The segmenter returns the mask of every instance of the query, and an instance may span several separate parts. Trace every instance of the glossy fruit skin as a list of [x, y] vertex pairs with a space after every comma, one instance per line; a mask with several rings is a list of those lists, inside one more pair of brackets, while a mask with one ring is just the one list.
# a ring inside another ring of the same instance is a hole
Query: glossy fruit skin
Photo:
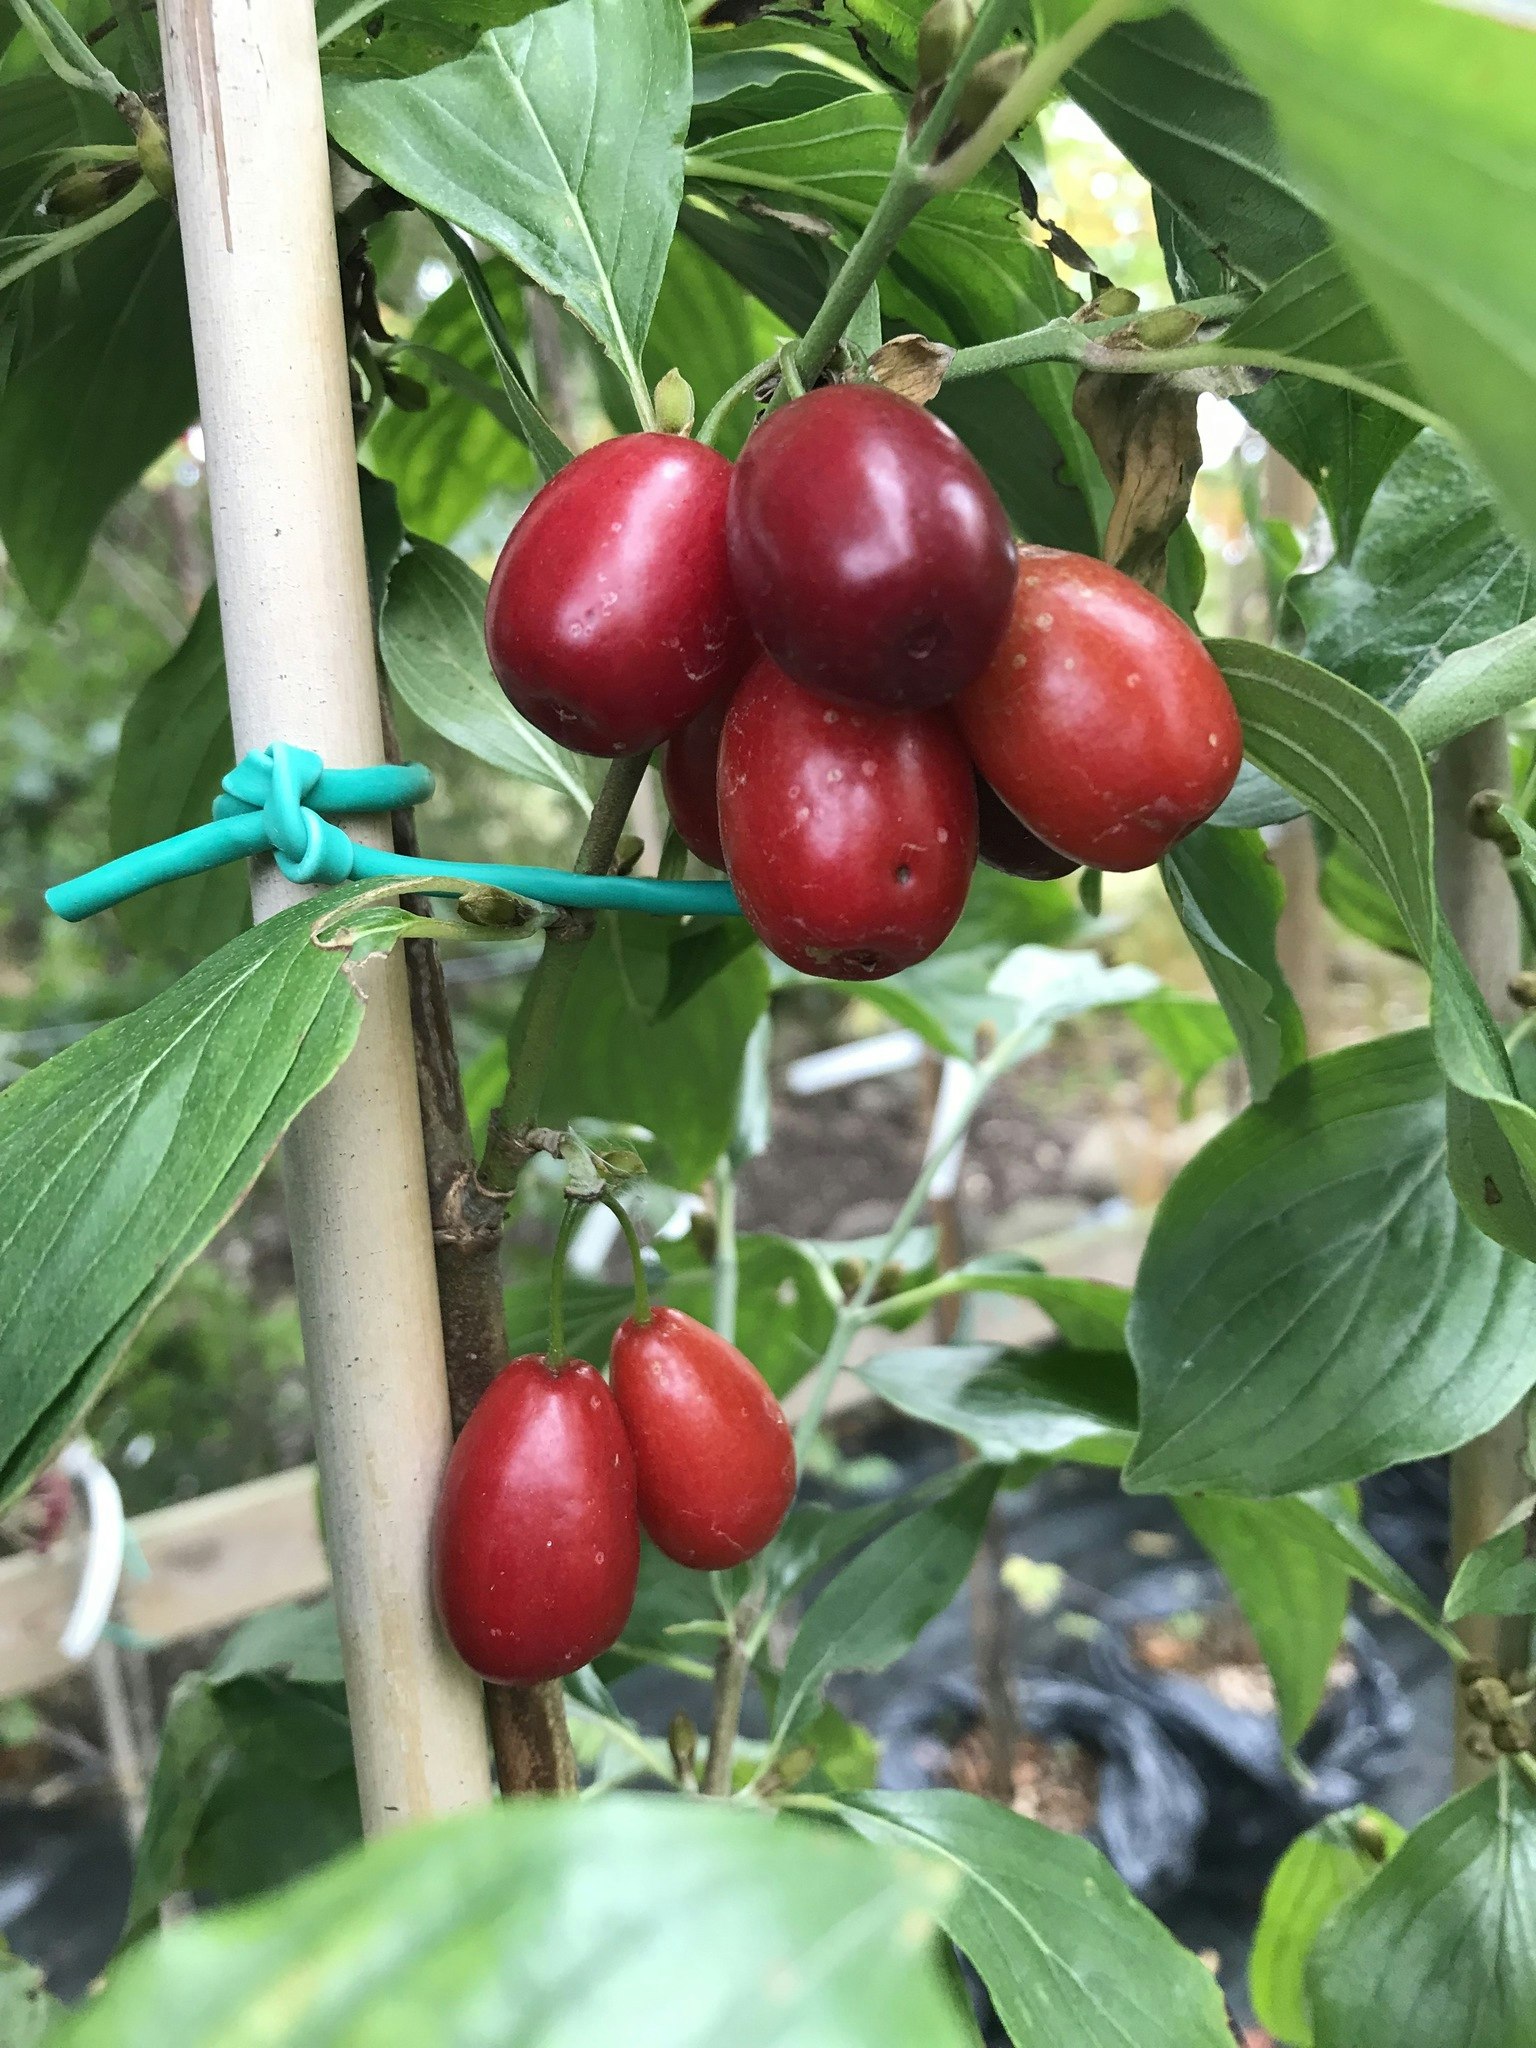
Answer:
[[750, 436], [732, 476], [728, 518], [731, 569], [753, 630], [770, 656], [795, 679], [840, 703], [912, 710], [947, 702], [982, 669], [1005, 626], [1014, 585], [1015, 550], [1006, 514], [983, 471], [952, 431], [922, 408], [875, 385], [839, 385], [813, 391], [772, 414]]
[[979, 774], [975, 778], [978, 813], [978, 860], [991, 868], [1022, 879], [1038, 881], [1058, 880], [1076, 871], [1079, 863], [1047, 846], [1017, 817]]
[[562, 1676], [589, 1662], [617, 1641], [633, 1605], [639, 1562], [639, 1535], [634, 1465], [627, 1435], [607, 1384], [591, 1366], [574, 1360], [554, 1370], [544, 1357], [530, 1355], [512, 1359], [487, 1389], [451, 1450], [436, 1511], [432, 1551], [435, 1600], [445, 1630], [463, 1661], [487, 1682], [529, 1684]]
[[642, 1526], [659, 1549], [676, 1562], [698, 1570], [725, 1569], [757, 1554], [780, 1528], [795, 1494], [796, 1470], [793, 1440], [777, 1399], [750, 1361], [734, 1346], [684, 1312], [658, 1306], [644, 1323], [629, 1317], [614, 1336], [610, 1372], [613, 1394], [633, 1446]]
[[1216, 809], [1233, 785], [1242, 759], [1242, 731], [1223, 676], [1197, 636], [1158, 599], [1102, 561], [1046, 548], [1021, 548], [1017, 591], [1008, 627], [989, 665], [955, 703], [955, 717], [980, 774], [1038, 837], [1076, 863], [1125, 872], [1149, 866]]
[[724, 520], [732, 466], [720, 453], [679, 435], [641, 434], [611, 440], [579, 454], [538, 493], [508, 537], [491, 580], [485, 637], [491, 666], [513, 706], [542, 731], [574, 750], [605, 757], [651, 749], [678, 730], [743, 671], [754, 652], [728, 568]]
[[811, 975], [850, 980], [880, 979], [928, 956], [948, 934], [960, 916], [976, 857], [977, 829], [973, 772], [949, 715], [943, 711], [890, 713], [836, 706], [797, 684], [765, 657], [756, 664], [733, 698], [722, 734], [718, 784], [720, 825], [727, 869], [744, 912], [763, 942], [785, 963]]
[[721, 870], [726, 865], [720, 836], [716, 783], [721, 732], [730, 701], [729, 693], [720, 695], [669, 741], [663, 754], [662, 779], [668, 810], [680, 837], [693, 855], [707, 865]]

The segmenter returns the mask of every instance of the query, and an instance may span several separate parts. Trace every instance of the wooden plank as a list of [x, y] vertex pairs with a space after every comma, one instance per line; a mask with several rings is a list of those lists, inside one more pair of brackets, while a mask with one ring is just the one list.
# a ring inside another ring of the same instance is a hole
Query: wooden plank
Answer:
[[[158, 1645], [223, 1627], [280, 1602], [312, 1597], [329, 1587], [329, 1568], [317, 1521], [315, 1470], [308, 1465], [141, 1515], [129, 1524], [148, 1569], [147, 1577], [124, 1576], [117, 1612], [120, 1621], [140, 1637]], [[70, 1536], [46, 1556], [24, 1554], [0, 1560], [0, 1699], [36, 1691], [77, 1669], [59, 1654], [58, 1640], [73, 1600], [79, 1569], [80, 1537]]]

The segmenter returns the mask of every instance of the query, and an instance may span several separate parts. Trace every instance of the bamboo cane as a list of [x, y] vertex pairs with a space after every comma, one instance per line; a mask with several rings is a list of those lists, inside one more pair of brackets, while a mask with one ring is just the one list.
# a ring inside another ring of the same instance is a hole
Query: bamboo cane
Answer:
[[[160, 12], [171, 136], [206, 455], [236, 756], [280, 738], [312, 749], [334, 768], [383, 760], [329, 176], [312, 0], [164, 0]], [[285, 1181], [364, 1824], [369, 1833], [489, 1798], [489, 1776], [480, 1687], [449, 1653], [432, 1617], [427, 1566], [429, 1523], [450, 1429], [403, 961], [397, 955], [363, 969], [367, 1005], [358, 1044], [340, 1074], [294, 1127], [284, 1146]], [[256, 916], [272, 915], [297, 894], [266, 862], [251, 875]], [[387, 845], [387, 821], [363, 821], [352, 829], [372, 844]]]

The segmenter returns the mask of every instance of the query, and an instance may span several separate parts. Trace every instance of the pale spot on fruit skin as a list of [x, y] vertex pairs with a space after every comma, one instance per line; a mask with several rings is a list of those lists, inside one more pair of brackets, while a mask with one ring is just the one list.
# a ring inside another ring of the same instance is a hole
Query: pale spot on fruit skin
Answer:
[[[876, 763], [871, 760], [865, 760], [861, 765], [862, 774], [866, 777], [872, 777], [876, 772]], [[791, 795], [797, 793], [792, 790]]]
[[789, 785], [788, 794], [791, 800], [797, 799], [801, 793], [800, 784]]
[[835, 768], [828, 770], [826, 780], [829, 785], [840, 783], [842, 779], [842, 770]]
[[809, 819], [810, 813], [808, 807], [802, 806], [795, 811], [795, 818], [797, 823], [804, 823]]
[[1034, 624], [1039, 630], [1049, 630], [1053, 624], [1053, 615], [1048, 612], [1043, 612], [1035, 616]]
[[837, 723], [839, 715], [836, 710], [830, 709], [826, 709], [823, 714], [824, 723], [831, 725]]
[[942, 845], [948, 843], [949, 836], [947, 828], [939, 827], [936, 834], [938, 843]]
[[1075, 670], [1076, 665], [1074, 657], [1067, 656], [1063, 660], [1063, 666], [1064, 670], [1070, 672]]
[[1026, 575], [1023, 580], [1026, 588], [1033, 588], [1038, 586], [1040, 580], [1038, 576], [1032, 575]]
[[1128, 687], [1134, 687], [1138, 686], [1141, 680], [1139, 672], [1132, 671], [1128, 673], [1125, 680]]
[[1215, 749], [1219, 744], [1218, 735], [1213, 732], [1208, 735], [1208, 745]]
[[1027, 657], [1023, 654], [1015, 654], [1012, 658], [1011, 664], [1014, 670], [1021, 670], [1025, 668], [1027, 664]]

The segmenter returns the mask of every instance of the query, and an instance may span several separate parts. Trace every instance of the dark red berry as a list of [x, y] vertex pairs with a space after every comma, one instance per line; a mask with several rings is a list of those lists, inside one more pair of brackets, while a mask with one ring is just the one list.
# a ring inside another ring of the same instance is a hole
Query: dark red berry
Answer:
[[978, 812], [978, 860], [994, 869], [1026, 880], [1043, 881], [1059, 879], [1076, 871], [1079, 863], [1047, 846], [1016, 816], [979, 774], [975, 777]]
[[633, 1447], [641, 1523], [656, 1546], [676, 1562], [700, 1570], [724, 1569], [756, 1555], [779, 1530], [795, 1494], [796, 1472], [793, 1440], [778, 1401], [750, 1361], [733, 1345], [685, 1313], [661, 1306], [643, 1323], [627, 1318], [613, 1338], [610, 1375], [614, 1396]]
[[727, 868], [745, 914], [771, 952], [803, 973], [865, 981], [888, 975], [929, 955], [959, 919], [975, 862], [977, 830], [973, 771], [947, 712], [892, 713], [830, 705], [763, 658], [733, 697], [722, 735], [718, 789], [721, 832]]
[[691, 853], [707, 865], [722, 869], [725, 863], [720, 836], [716, 783], [720, 737], [730, 698], [724, 694], [712, 702], [668, 742], [663, 757], [662, 782], [669, 813], [680, 837]]
[[1030, 546], [1021, 550], [1012, 617], [990, 663], [955, 703], [955, 715], [978, 770], [1006, 804], [1040, 839], [1077, 863], [1123, 872], [1149, 866], [1216, 809], [1233, 785], [1242, 759], [1242, 732], [1226, 682], [1202, 642], [1170, 609], [1125, 575], [1095, 558]]
[[724, 525], [731, 466], [718, 452], [679, 435], [641, 434], [608, 441], [579, 455], [540, 491], [511, 532], [491, 579], [485, 635], [491, 666], [513, 706], [541, 730], [577, 751], [605, 757], [647, 750], [669, 738], [741, 673], [754, 653], [729, 573]]
[[922, 408], [875, 385], [840, 385], [817, 390], [773, 413], [749, 438], [732, 478], [729, 507], [730, 560], [735, 582], [755, 634], [775, 661], [796, 680], [839, 702], [895, 708], [928, 708], [945, 702], [981, 671], [1006, 623], [1014, 585], [1015, 551], [1006, 515], [983, 471], [954, 433]]
[[436, 1511], [433, 1541], [434, 1590], [440, 1618], [459, 1656], [484, 1679], [495, 1683], [530, 1684], [560, 1677], [589, 1662], [613, 1644], [625, 1626], [635, 1595], [640, 1550], [634, 1465], [628, 1438], [609, 1387], [590, 1365], [571, 1360], [556, 1369], [542, 1356], [513, 1359], [491, 1383], [452, 1449]]

